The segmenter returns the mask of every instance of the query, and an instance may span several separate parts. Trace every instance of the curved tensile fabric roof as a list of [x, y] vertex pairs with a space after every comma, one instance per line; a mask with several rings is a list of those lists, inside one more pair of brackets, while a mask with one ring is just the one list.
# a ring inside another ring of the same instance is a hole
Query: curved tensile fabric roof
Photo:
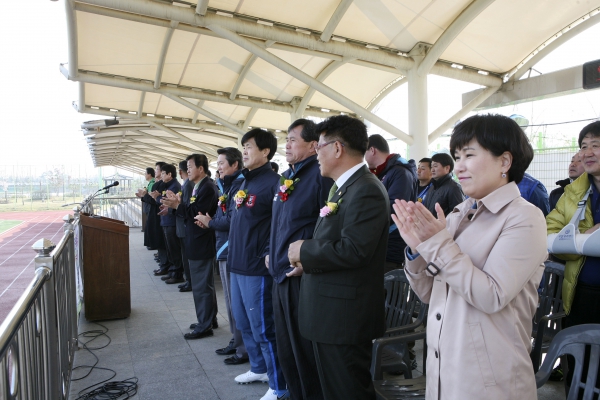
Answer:
[[323, 117], [343, 113], [364, 118], [409, 144], [422, 132], [403, 132], [370, 112], [393, 89], [406, 82], [414, 82], [430, 73], [466, 81], [490, 88], [446, 123], [429, 133], [430, 142], [450, 127], [453, 122], [477, 106], [509, 79], [516, 79], [553, 45], [600, 19], [600, 0], [302, 0], [203, 0], [197, 1], [161, 0], [65, 0], [69, 39], [69, 61], [60, 67], [65, 76], [81, 84], [76, 108], [81, 112], [119, 118], [121, 124], [104, 128], [94, 121], [83, 125], [96, 165], [129, 166], [137, 170], [153, 162], [158, 151], [175, 159], [192, 151], [205, 153], [213, 161], [220, 146], [237, 146], [239, 137], [251, 127], [262, 127], [273, 131], [282, 143], [290, 121], [303, 116]]

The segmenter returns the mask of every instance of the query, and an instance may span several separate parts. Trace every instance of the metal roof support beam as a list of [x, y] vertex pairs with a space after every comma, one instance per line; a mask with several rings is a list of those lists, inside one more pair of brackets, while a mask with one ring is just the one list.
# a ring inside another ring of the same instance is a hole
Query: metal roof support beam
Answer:
[[[263, 41], [272, 40], [277, 42], [270, 47], [277, 49], [334, 59], [338, 57], [346, 57], [355, 58], [354, 64], [377, 68], [392, 72], [396, 69], [403, 74], [414, 65], [414, 60], [408, 57], [401, 56], [355, 44], [332, 41], [324, 42], [312, 35], [308, 35], [283, 28], [268, 26], [235, 18], [231, 18], [210, 13], [203, 17], [196, 14], [193, 10], [145, 0], [129, 0], [125, 3], [121, 0], [80, 0], [75, 6], [77, 10], [154, 25], [168, 27], [168, 21], [180, 21], [178, 28], [189, 32], [219, 36], [203, 28], [214, 23], [248, 37], [257, 38]], [[451, 68], [449, 64], [437, 62], [432, 73], [472, 83], [480, 84], [486, 86], [494, 86], [501, 82], [501, 78], [491, 75], [484, 76], [475, 71], [466, 69], [459, 70]], [[94, 7], [89, 5], [97, 5], [101, 7]]]
[[426, 76], [437, 61], [448, 47], [455, 39], [472, 21], [476, 17], [491, 4], [495, 1], [493, 0], [473, 0], [448, 27], [437, 40], [433, 46], [429, 50], [425, 57], [418, 67], [418, 74], [421, 76]]
[[[152, 17], [137, 15], [121, 11], [80, 3], [76, 3], [74, 8], [78, 11], [86, 12], [99, 15], [158, 26], [169, 28], [170, 22]], [[304, 54], [334, 60], [341, 60], [343, 57], [338, 55], [280, 43], [274, 43], [271, 48], [299, 54]], [[176, 29], [196, 34], [206, 35], [212, 37], [220, 37], [206, 28], [180, 23]], [[381, 64], [377, 64], [370, 62], [357, 59], [351, 63], [391, 73], [399, 73], [397, 68]], [[268, 40], [262, 39], [250, 39], [258, 44], [266, 46]]]
[[66, 23], [68, 42], [68, 67], [69, 75], [76, 77], [78, 73], [78, 50], [77, 27], [76, 13], [74, 7], [74, 0], [65, 0]]
[[146, 143], [140, 140], [130, 138], [133, 142], [148, 147], [157, 151], [164, 152], [173, 156], [181, 158], [181, 157], [185, 157], [191, 153], [188, 152], [183, 153], [179, 153], [172, 151], [166, 150], [163, 148], [161, 148], [152, 144]]
[[453, 127], [455, 123], [461, 119], [478, 106], [497, 91], [500, 87], [496, 86], [494, 87], [490, 87], [485, 89], [474, 98], [460, 110], [434, 130], [428, 137], [429, 143], [432, 143], [440, 137], [444, 132]]
[[246, 117], [246, 120], [243, 122], [242, 129], [244, 133], [248, 128], [250, 125], [252, 120], [256, 114], [258, 110], [257, 108], [251, 108], [248, 113]]
[[166, 58], [170, 44], [175, 28], [178, 24], [178, 22], [174, 21], [171, 24], [170, 28], [168, 28], [165, 34], [158, 61], [156, 71], [154, 84], [154, 88], [156, 89], [160, 88], [163, 71]]
[[205, 110], [186, 100], [177, 96], [166, 94], [165, 96], [174, 101], [206, 117], [227, 127], [233, 131], [239, 133], [244, 133], [237, 125], [233, 124], [226, 120], [210, 112]]
[[196, 150], [196, 149], [184, 146], [180, 144], [164, 138], [159, 136], [156, 136], [141, 130], [135, 130], [132, 132], [137, 132], [144, 136], [145, 137], [161, 142], [169, 146], [181, 149], [185, 151], [192, 151]]
[[335, 11], [330, 18], [325, 28], [322, 32], [320, 39], [324, 42], [328, 42], [336, 28], [350, 6], [354, 0], [341, 0], [338, 6]]
[[350, 43], [345, 43], [333, 41], [325, 42], [316, 37], [287, 29], [259, 24], [245, 20], [208, 13], [203, 17], [197, 14], [192, 9], [174, 6], [159, 2], [144, 0], [129, 0], [125, 2], [121, 0], [80, 0], [80, 2], [132, 13], [171, 21], [175, 21], [194, 26], [207, 27], [211, 25], [218, 25], [246, 36], [281, 42], [294, 46], [316, 50], [327, 53], [331, 53], [395, 67], [404, 70], [412, 67], [413, 61], [408, 58]]
[[216, 157], [217, 156], [217, 152], [207, 146], [195, 141], [164, 125], [152, 122], [150, 122], [150, 126], [151, 125], [168, 133], [178, 139], [182, 140], [191, 144], [195, 146], [209, 155]]
[[[142, 81], [136, 78], [108, 76], [99, 74], [94, 72], [80, 71], [77, 77], [70, 76], [66, 68], [62, 64], [60, 70], [67, 79], [71, 80], [125, 89], [150, 92], [161, 94], [171, 94], [176, 96], [239, 106], [263, 109], [274, 111], [289, 113], [294, 111], [293, 107], [288, 103], [265, 102], [257, 100], [245, 99], [239, 97], [234, 100], [230, 100], [227, 96], [214, 94], [205, 92], [201, 89], [197, 90], [191, 88], [177, 87], [173, 87], [170, 85], [162, 85], [159, 89], [155, 89], [152, 83]], [[307, 109], [304, 114], [321, 118], [326, 118], [333, 115], [337, 115], [337, 113], [328, 113], [315, 109]]]
[[206, 14], [207, 9], [209, 0], [198, 0], [195, 12], [200, 15], [203, 16]]
[[525, 73], [558, 47], [582, 32], [600, 22], [600, 12], [598, 8], [594, 15], [589, 14], [589, 18], [563, 33], [564, 29], [559, 32], [555, 35], [556, 39], [549, 43], [546, 43], [536, 49], [533, 53], [527, 56], [531, 58], [522, 61], [521, 66], [517, 66], [509, 75], [512, 73], [512, 76], [510, 76], [509, 81], [518, 81]]
[[[582, 65], [516, 81], [508, 81], [501, 86], [498, 91], [493, 94], [479, 105], [475, 110], [480, 110], [516, 104], [561, 96], [583, 92], [583, 70]], [[463, 106], [471, 102], [474, 97], [478, 97], [482, 91], [482, 88], [468, 93], [463, 93], [462, 100]]]
[[[237, 133], [224, 126], [213, 125], [205, 122], [199, 122], [195, 124], [185, 121], [173, 120], [161, 117], [152, 116], [132, 116], [127, 110], [117, 112], [91, 108], [90, 106], [86, 106], [83, 113], [94, 114], [112, 117], [116, 116], [123, 119], [129, 119], [134, 118], [142, 123], [150, 124], [151, 122], [162, 124], [175, 125], [199, 129], [208, 129], [222, 131], [227, 133], [236, 134]], [[123, 129], [123, 128], [115, 125], [115, 130]], [[226, 138], [231, 138], [231, 136], [221, 135]], [[106, 129], [102, 129], [102, 131], [106, 131]]]
[[137, 112], [137, 117], [142, 116], [146, 93], [145, 91], [142, 91], [140, 95], [140, 100]]
[[[300, 118], [304, 113], [305, 110], [316, 91], [315, 87], [309, 86], [298, 106], [294, 114], [294, 119]], [[346, 58], [345, 60], [337, 61], [333, 61], [324, 68], [318, 75], [315, 79], [322, 82], [333, 73], [337, 69], [351, 60]]]
[[377, 105], [392, 92], [399, 87], [408, 82], [407, 77], [401, 77], [390, 84], [385, 88], [371, 101], [367, 107], [368, 110], [372, 112]]
[[217, 25], [210, 25], [209, 28], [223, 37], [254, 54], [309, 86], [313, 87], [328, 97], [346, 107], [357, 114], [362, 116], [366, 119], [407, 143], [412, 144], [413, 138], [408, 135], [381, 118], [373, 114], [354, 102], [295, 67], [232, 31]]
[[258, 58], [256, 55], [252, 54], [248, 61], [247, 61], [239, 75], [229, 96], [230, 99], [233, 100], [236, 98], [238, 91], [246, 76], [252, 67], [254, 63]]

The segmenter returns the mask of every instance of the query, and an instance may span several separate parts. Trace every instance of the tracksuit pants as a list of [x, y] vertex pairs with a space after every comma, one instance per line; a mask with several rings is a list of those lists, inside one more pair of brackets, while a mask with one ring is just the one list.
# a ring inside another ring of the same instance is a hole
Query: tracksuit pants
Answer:
[[259, 374], [267, 373], [269, 380], [269, 388], [280, 392], [286, 390], [285, 380], [278, 361], [275, 334], [275, 329], [273, 315], [272, 290], [273, 280], [270, 275], [262, 276], [248, 276], [230, 273], [231, 294], [232, 308], [237, 327], [242, 333], [243, 340], [249, 357], [252, 372]]

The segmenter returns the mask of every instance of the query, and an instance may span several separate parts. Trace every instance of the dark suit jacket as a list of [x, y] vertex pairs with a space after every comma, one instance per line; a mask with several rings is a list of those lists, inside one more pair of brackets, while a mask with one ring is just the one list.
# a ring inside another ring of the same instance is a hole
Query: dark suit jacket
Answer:
[[330, 200], [339, 204], [337, 214], [318, 219], [313, 238], [302, 243], [300, 259], [304, 269], [299, 302], [299, 321], [301, 334], [309, 340], [329, 344], [361, 344], [383, 335], [385, 329], [383, 276], [387, 249], [390, 209], [387, 192], [377, 177], [364, 166], [352, 175]]
[[[184, 204], [189, 204], [189, 200], [194, 187], [194, 183], [187, 178], [182, 185], [181, 189], [182, 193], [181, 197]], [[176, 225], [176, 233], [177, 237], [181, 238], [185, 238], [185, 219], [181, 216], [177, 216]], [[176, 214], [176, 209], [172, 211]]]
[[195, 202], [190, 204], [181, 203], [177, 209], [177, 215], [184, 217], [186, 230], [185, 235], [185, 256], [191, 260], [199, 260], [213, 258], [215, 254], [215, 243], [214, 232], [209, 229], [205, 229], [201, 228], [195, 224], [194, 218], [199, 212], [206, 213], [212, 216], [216, 212], [218, 198], [217, 189], [213, 182], [206, 176], [199, 186], [195, 198]]

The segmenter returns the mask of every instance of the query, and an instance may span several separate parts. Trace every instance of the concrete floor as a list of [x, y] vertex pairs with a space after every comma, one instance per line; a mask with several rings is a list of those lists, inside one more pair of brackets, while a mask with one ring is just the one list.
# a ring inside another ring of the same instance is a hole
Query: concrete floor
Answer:
[[[189, 324], [195, 321], [195, 311], [191, 292], [179, 293], [176, 285], [167, 285], [151, 273], [157, 266], [150, 251], [143, 246], [143, 234], [136, 228], [130, 230], [130, 260], [132, 313], [128, 319], [100, 322], [107, 327], [111, 342], [106, 348], [94, 351], [99, 359], [98, 366], [113, 369], [117, 374], [111, 381], [128, 379], [135, 376], [139, 379], [138, 393], [133, 399], [144, 400], [216, 399], [227, 400], [258, 399], [268, 390], [268, 385], [263, 383], [239, 385], [234, 382], [234, 377], [249, 370], [249, 364], [234, 366], [225, 365], [222, 357], [215, 354], [214, 350], [227, 345], [230, 337], [221, 283], [217, 276], [216, 284], [219, 312], [218, 318], [220, 327], [214, 331], [214, 337], [188, 341], [183, 338], [183, 334], [189, 332]], [[80, 390], [112, 376], [108, 371], [94, 370], [87, 378], [72, 382], [69, 399], [76, 399]], [[538, 399], [545, 400], [565, 399], [562, 382], [550, 382], [538, 391]], [[94, 358], [88, 351], [81, 349], [75, 353], [74, 366], [94, 364]], [[102, 328], [96, 324], [86, 321], [82, 310], [79, 333]], [[417, 343], [418, 371], [422, 371], [422, 345]], [[99, 348], [108, 342], [106, 338], [100, 337], [88, 345]], [[81, 369], [73, 371], [73, 379], [83, 376], [88, 370]], [[80, 338], [84, 342], [90, 339]]]

